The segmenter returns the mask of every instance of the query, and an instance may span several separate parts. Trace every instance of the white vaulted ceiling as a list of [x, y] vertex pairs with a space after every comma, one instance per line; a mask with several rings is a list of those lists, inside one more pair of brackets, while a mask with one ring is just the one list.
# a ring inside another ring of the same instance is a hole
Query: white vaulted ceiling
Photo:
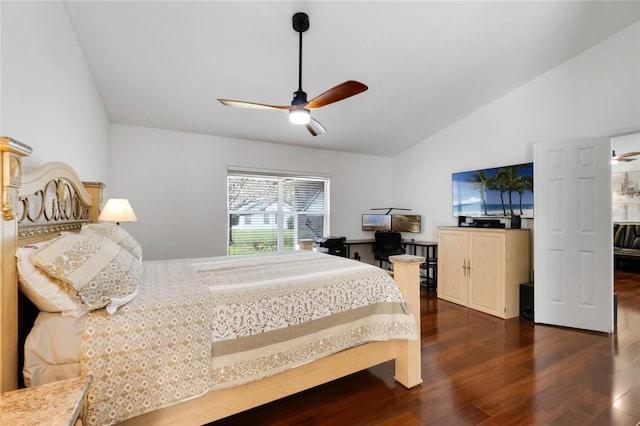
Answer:
[[[640, 2], [630, 1], [497, 1], [407, 1], [67, 1], [65, 5], [112, 122], [117, 123], [386, 156], [402, 151], [639, 20]], [[215, 98], [228, 98], [287, 106], [298, 87], [298, 34], [291, 27], [292, 14], [299, 11], [309, 14], [310, 28], [303, 36], [303, 87], [310, 99], [344, 80], [355, 79], [369, 85], [369, 91], [313, 111], [313, 116], [327, 128], [328, 133], [314, 138], [303, 126], [291, 125], [285, 112], [223, 107]]]

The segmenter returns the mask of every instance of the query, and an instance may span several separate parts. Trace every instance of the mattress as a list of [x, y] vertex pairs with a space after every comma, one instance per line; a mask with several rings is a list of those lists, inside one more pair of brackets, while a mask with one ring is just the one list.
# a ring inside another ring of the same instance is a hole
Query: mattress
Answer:
[[272, 254], [159, 261], [145, 261], [137, 297], [113, 316], [100, 309], [78, 319], [41, 313], [26, 343], [25, 378], [32, 385], [79, 375], [92, 375], [94, 379], [88, 395], [88, 424], [111, 424], [209, 392], [258, 380], [352, 347], [376, 340], [417, 339], [415, 320], [395, 283], [386, 272], [372, 265], [316, 252], [299, 251]]

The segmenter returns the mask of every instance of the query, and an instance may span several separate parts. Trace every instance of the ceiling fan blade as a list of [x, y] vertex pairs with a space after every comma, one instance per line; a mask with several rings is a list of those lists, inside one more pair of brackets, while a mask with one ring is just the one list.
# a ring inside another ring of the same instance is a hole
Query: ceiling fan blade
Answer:
[[327, 132], [323, 125], [321, 124], [316, 120], [312, 117], [311, 117], [310, 121], [306, 126], [310, 133], [314, 136], [316, 136], [324, 134]]
[[269, 109], [284, 110], [288, 110], [292, 108], [290, 105], [284, 106], [280, 106], [251, 102], [234, 100], [226, 99], [222, 99], [218, 98], [219, 102], [226, 106], [235, 107], [245, 108], [260, 109]]
[[328, 90], [309, 101], [304, 107], [309, 109], [322, 107], [358, 94], [367, 90], [368, 88], [366, 85], [357, 81], [349, 80], [338, 85]]
[[615, 150], [612, 152], [612, 156], [611, 160], [614, 162], [628, 162], [637, 160], [634, 158], [629, 158], [635, 156], [640, 155], [640, 152], [630, 152], [623, 154], [616, 155]]
[[617, 157], [624, 158], [634, 156], [640, 155], [640, 152], [629, 152], [627, 153], [618, 155]]

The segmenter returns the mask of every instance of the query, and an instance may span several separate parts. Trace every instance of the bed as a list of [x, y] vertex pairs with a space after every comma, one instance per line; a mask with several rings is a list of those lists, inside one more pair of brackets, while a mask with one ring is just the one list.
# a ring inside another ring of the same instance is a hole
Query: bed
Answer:
[[[79, 337], [65, 348], [80, 346], [75, 367], [25, 374], [25, 378], [34, 385], [70, 374], [91, 375], [93, 379], [88, 398], [87, 424], [205, 424], [387, 361], [395, 359], [395, 379], [408, 389], [421, 383], [419, 327], [419, 257], [403, 255], [394, 258], [394, 279], [374, 266], [326, 254], [302, 251], [264, 255], [145, 261], [134, 256], [135, 239], [112, 224], [96, 224], [101, 196], [100, 183], [82, 183], [76, 173], [64, 163], [49, 163], [34, 169], [22, 171], [22, 159], [30, 153], [29, 147], [3, 137], [3, 226], [2, 353], [2, 391], [17, 387], [18, 355], [17, 311], [18, 277], [15, 258], [31, 260], [40, 272], [72, 286], [85, 272], [78, 267], [69, 271], [59, 265], [59, 248], [91, 246], [97, 252], [109, 252], [109, 267], [126, 265], [112, 275], [126, 276], [129, 281], [112, 286], [122, 293], [105, 295], [95, 290], [65, 288], [73, 303], [86, 313], [41, 313], [29, 337], [48, 329], [60, 330], [62, 321], [75, 331], [60, 333]], [[81, 265], [92, 264], [103, 258], [93, 254]], [[24, 272], [21, 268], [20, 284], [24, 290]], [[43, 326], [51, 317], [53, 326]], [[25, 257], [21, 252], [38, 252]]]

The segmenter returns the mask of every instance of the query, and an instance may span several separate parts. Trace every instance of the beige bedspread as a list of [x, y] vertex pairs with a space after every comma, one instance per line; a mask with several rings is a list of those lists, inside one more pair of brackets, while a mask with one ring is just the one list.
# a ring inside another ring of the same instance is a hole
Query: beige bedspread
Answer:
[[374, 340], [417, 338], [414, 318], [408, 311], [400, 291], [387, 273], [371, 265], [324, 254], [303, 251], [262, 255], [145, 262], [137, 298], [112, 316], [99, 310], [88, 315], [83, 336], [80, 361], [82, 374], [92, 374], [94, 378], [89, 394], [88, 424], [110, 424], [217, 389], [257, 380], [351, 347]]

